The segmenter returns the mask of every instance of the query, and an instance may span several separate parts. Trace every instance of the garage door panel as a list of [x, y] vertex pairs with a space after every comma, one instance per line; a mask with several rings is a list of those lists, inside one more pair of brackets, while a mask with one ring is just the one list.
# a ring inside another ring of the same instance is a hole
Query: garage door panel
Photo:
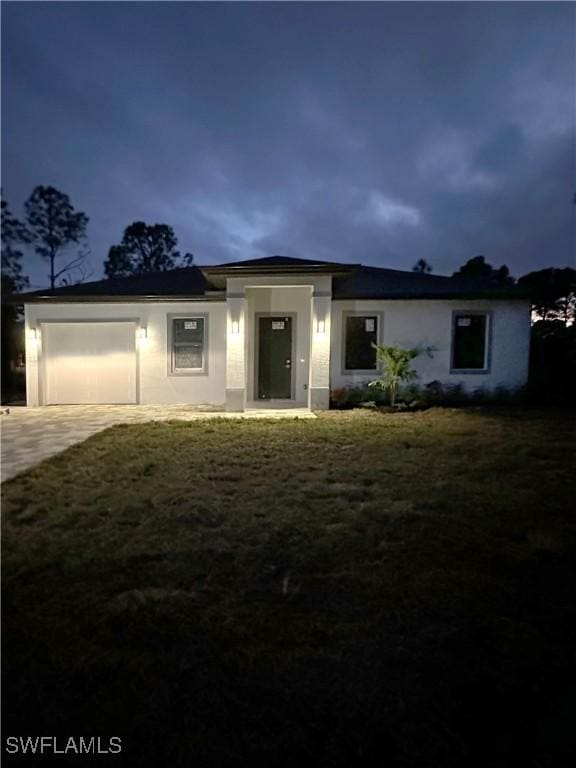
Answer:
[[131, 322], [71, 323], [46, 323], [42, 329], [42, 342], [44, 361], [45, 404], [107, 404], [136, 403], [136, 371], [135, 324]]

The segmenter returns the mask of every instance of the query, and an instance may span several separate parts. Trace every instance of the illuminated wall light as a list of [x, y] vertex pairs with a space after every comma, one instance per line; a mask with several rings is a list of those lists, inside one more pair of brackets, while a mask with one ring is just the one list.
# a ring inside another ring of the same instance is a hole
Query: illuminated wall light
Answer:
[[31, 327], [33, 328], [30, 328], [30, 338], [34, 341], [38, 341], [39, 339], [39, 329], [35, 327]]
[[326, 325], [325, 320], [318, 320], [317, 323], [317, 333], [320, 335], [324, 335], [326, 331]]
[[147, 339], [148, 335], [147, 327], [141, 327], [139, 330], [139, 337], [142, 341], [143, 340]]
[[231, 331], [232, 335], [239, 335], [240, 331], [240, 327], [239, 322], [238, 320], [233, 320], [231, 326]]

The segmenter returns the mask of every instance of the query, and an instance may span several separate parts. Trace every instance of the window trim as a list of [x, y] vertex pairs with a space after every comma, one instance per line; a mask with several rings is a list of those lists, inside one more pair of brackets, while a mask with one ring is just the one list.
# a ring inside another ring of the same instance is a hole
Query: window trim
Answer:
[[355, 374], [375, 376], [378, 376], [378, 365], [376, 361], [376, 367], [372, 369], [352, 369], [346, 368], [346, 343], [347, 317], [376, 317], [377, 321], [376, 344], [382, 344], [383, 334], [384, 312], [376, 310], [343, 310], [341, 317], [342, 326], [341, 331], [341, 374], [344, 376], [357, 375]]
[[[209, 345], [209, 317], [208, 313], [167, 313], [167, 360], [168, 376], [177, 377], [204, 376], [208, 375]], [[174, 369], [173, 328], [173, 320], [203, 320], [204, 325], [203, 340], [203, 364], [202, 368], [194, 369]]]
[[[485, 375], [491, 373], [492, 341], [493, 313], [489, 310], [475, 310], [460, 309], [452, 311], [451, 337], [450, 352], [450, 374], [466, 375], [473, 374]], [[467, 315], [478, 316], [480, 315], [486, 317], [485, 334], [485, 343], [484, 366], [481, 368], [455, 368], [453, 364], [454, 360], [455, 344], [455, 334], [457, 319], [460, 316], [469, 316]]]

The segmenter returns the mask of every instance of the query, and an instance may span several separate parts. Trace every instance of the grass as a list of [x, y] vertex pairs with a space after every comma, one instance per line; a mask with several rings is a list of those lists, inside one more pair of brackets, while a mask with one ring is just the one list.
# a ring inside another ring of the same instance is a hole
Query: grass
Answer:
[[435, 409], [425, 412], [388, 415], [366, 412], [327, 413], [315, 421], [220, 421], [116, 426], [3, 485], [3, 634], [5, 734], [117, 735], [123, 739], [122, 756], [108, 759], [118, 765], [223, 768], [230, 766], [294, 766], [306, 760], [317, 767], [508, 765], [541, 768], [564, 765], [576, 746], [573, 734], [575, 522], [574, 491], [576, 444], [573, 413]]

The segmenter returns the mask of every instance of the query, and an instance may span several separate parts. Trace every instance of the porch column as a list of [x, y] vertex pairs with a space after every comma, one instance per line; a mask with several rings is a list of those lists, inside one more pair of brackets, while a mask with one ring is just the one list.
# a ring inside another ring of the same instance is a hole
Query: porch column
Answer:
[[227, 299], [227, 327], [226, 350], [226, 411], [244, 411], [246, 400], [246, 372], [245, 349], [245, 328], [246, 300], [244, 294], [228, 294]]
[[331, 296], [313, 293], [311, 301], [311, 344], [310, 367], [309, 396], [308, 404], [311, 410], [324, 410], [329, 408], [330, 392], [330, 365], [331, 311]]
[[35, 321], [35, 317], [31, 317], [29, 307], [25, 307], [25, 347], [26, 369], [26, 403], [28, 407], [38, 406], [40, 403], [40, 387], [39, 380], [40, 376], [39, 363], [39, 357], [41, 353], [41, 347], [42, 341], [40, 327]]

